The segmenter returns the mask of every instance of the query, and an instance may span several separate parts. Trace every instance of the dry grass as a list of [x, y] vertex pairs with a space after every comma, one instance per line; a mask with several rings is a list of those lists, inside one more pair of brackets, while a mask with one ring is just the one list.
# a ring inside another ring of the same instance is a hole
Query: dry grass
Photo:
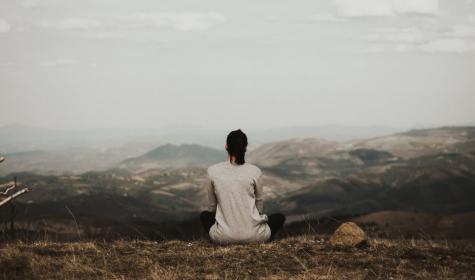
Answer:
[[197, 240], [192, 242], [178, 241], [155, 242], [151, 241], [125, 241], [56, 243], [57, 242], [11, 242], [0, 245], [0, 278], [5, 279], [263, 279], [450, 279], [472, 279], [475, 274], [475, 250], [471, 242], [454, 243], [417, 240], [372, 240], [367, 247], [358, 249], [336, 249], [329, 246], [325, 236], [305, 235], [296, 237], [291, 237], [265, 244], [221, 246], [215, 245], [203, 240]]

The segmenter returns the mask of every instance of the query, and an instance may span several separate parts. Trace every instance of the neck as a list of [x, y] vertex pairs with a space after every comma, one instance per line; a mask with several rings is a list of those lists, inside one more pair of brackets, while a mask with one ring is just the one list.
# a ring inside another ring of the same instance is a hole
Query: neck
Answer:
[[229, 162], [233, 164], [235, 164], [235, 157], [234, 156], [230, 156], [229, 158]]

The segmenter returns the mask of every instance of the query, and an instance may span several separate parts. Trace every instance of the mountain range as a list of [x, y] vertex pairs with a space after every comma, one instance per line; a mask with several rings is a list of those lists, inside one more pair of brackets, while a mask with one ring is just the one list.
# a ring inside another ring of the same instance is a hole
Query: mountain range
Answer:
[[[152, 129], [129, 129], [125, 128], [115, 129], [51, 129], [15, 124], [13, 125], [0, 126], [0, 155], [6, 155], [9, 159], [0, 170], [0, 176], [19, 171], [28, 171], [46, 175], [79, 174], [88, 171], [106, 170], [115, 167], [128, 159], [140, 157], [149, 151], [161, 145], [172, 143], [176, 145], [191, 145], [195, 144], [216, 149], [222, 151], [227, 131], [221, 130], [212, 130], [204, 127], [190, 126], [169, 126]], [[349, 139], [362, 139], [403, 130], [403, 128], [378, 126], [357, 127], [336, 125], [326, 126], [305, 126], [264, 129], [245, 129], [249, 136], [250, 144], [249, 151], [265, 143], [279, 141], [291, 138], [316, 137], [336, 141], [345, 141]]]
[[[372, 224], [371, 219], [395, 213], [422, 213], [456, 218], [459, 214], [475, 212], [475, 127], [443, 127], [435, 129], [422, 129], [359, 140], [342, 142], [312, 138], [292, 139], [263, 144], [249, 151], [246, 160], [259, 166], [263, 171], [263, 180], [265, 207], [267, 213], [278, 211], [286, 213], [289, 222], [322, 219], [326, 217], [366, 217], [362, 221]], [[26, 172], [16, 172], [0, 179], [2, 183], [17, 175], [19, 180], [35, 190], [22, 198], [18, 207], [23, 211], [22, 219], [31, 220], [45, 219], [66, 220], [71, 218], [68, 209], [84, 221], [119, 222], [139, 221], [150, 223], [181, 220], [193, 217], [205, 204], [206, 166], [227, 159], [224, 150], [193, 144], [174, 145], [166, 144], [117, 163], [112, 168], [75, 174], [49, 175]], [[450, 229], [445, 232], [460, 232], [460, 230]], [[390, 221], [401, 221], [393, 217]], [[457, 228], [458, 223], [454, 222], [453, 227]], [[382, 222], [374, 220], [375, 225]]]

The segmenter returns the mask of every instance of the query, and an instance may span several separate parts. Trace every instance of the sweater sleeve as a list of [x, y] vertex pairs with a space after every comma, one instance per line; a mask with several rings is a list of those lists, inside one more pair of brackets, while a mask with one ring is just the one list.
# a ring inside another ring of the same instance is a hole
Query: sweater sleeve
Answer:
[[263, 172], [259, 171], [254, 180], [255, 184], [254, 183], [255, 197], [255, 201], [256, 207], [261, 215], [263, 212], [263, 200], [262, 196], [263, 194], [262, 177], [262, 173]]
[[217, 204], [217, 200], [216, 198], [214, 185], [212, 180], [210, 179], [208, 179], [207, 186], [206, 185], [207, 191], [208, 203], [207, 207], [207, 211], [214, 212], [216, 211]]

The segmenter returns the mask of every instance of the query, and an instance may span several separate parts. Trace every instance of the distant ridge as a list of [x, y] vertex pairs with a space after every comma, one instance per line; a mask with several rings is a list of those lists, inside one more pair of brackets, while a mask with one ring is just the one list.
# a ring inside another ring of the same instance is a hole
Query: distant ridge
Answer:
[[226, 160], [226, 153], [213, 148], [195, 144], [189, 144], [175, 145], [169, 143], [158, 147], [138, 157], [127, 159], [119, 164], [119, 168], [127, 169], [133, 171], [139, 171], [154, 168], [165, 168], [172, 167], [177, 168], [194, 166], [201, 167]]

